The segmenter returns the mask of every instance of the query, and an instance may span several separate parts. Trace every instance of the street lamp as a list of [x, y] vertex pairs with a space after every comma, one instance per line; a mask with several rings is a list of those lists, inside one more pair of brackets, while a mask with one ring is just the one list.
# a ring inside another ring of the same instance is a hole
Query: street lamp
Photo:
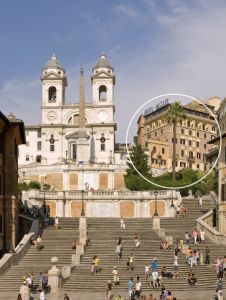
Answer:
[[84, 207], [84, 191], [82, 188], [81, 192], [82, 200], [82, 205], [81, 216], [85, 216]]
[[172, 198], [170, 207], [173, 208], [175, 208], [175, 206], [173, 202], [173, 192], [172, 190], [171, 196]]
[[68, 152], [67, 150], [65, 151], [66, 157], [65, 162], [67, 165], [67, 160]]
[[44, 192], [43, 203], [44, 214], [46, 214], [46, 207], [45, 194], [45, 186], [47, 177], [45, 176], [44, 178], [43, 191]]
[[158, 191], [156, 190], [154, 191], [155, 199], [155, 211], [154, 216], [158, 216], [157, 207], [157, 199]]

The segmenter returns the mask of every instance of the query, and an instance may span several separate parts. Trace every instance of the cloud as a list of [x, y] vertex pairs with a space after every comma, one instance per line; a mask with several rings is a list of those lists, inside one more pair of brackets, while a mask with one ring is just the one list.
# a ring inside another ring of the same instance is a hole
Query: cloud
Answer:
[[123, 15], [131, 19], [137, 19], [139, 15], [137, 8], [131, 7], [133, 6], [119, 4], [115, 6], [115, 10], [122, 14]]

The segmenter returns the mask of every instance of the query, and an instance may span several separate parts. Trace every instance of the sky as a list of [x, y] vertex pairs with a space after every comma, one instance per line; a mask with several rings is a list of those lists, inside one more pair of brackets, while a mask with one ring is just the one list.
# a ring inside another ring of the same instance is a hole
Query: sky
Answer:
[[203, 100], [217, 95], [223, 99], [226, 95], [226, 0], [125, 0], [117, 1], [95, 0], [91, 1], [85, 0], [41, 0], [37, 1], [25, 0], [2, 0], [0, 14], [0, 110], [6, 115], [11, 112], [24, 121], [26, 125], [41, 123], [41, 86], [40, 77], [42, 69], [54, 51], [65, 68], [68, 80], [68, 87], [66, 93], [66, 103], [78, 102], [78, 96], [79, 88], [78, 84], [80, 65], [84, 67], [86, 79], [86, 102], [92, 102], [90, 74], [92, 69], [101, 53], [105, 52], [114, 67], [116, 76], [115, 98], [117, 130], [116, 141], [125, 143], [125, 137], [128, 124], [135, 111], [145, 102], [151, 98], [166, 93], [176, 93], [187, 94]]

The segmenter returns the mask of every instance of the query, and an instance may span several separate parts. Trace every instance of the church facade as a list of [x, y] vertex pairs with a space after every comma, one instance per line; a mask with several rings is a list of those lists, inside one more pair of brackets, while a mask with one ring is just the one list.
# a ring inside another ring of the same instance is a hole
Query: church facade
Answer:
[[65, 101], [65, 91], [67, 87], [67, 82], [66, 71], [54, 53], [51, 58], [44, 67], [41, 74], [42, 94], [42, 102], [41, 106], [42, 122], [38, 125], [26, 126], [26, 138], [27, 144], [20, 147], [19, 154], [20, 178], [24, 180], [35, 180], [41, 182], [46, 182], [58, 190], [93, 189], [117, 189], [123, 187], [124, 183], [123, 177], [126, 167], [126, 153], [122, 151], [115, 152], [115, 134], [117, 126], [114, 120], [115, 107], [114, 102], [114, 96], [115, 76], [114, 69], [104, 53], [101, 55], [92, 71], [91, 81], [92, 85], [92, 103], [85, 103], [84, 77], [82, 68], [81, 71], [79, 89], [79, 103], [74, 103], [70, 104]]

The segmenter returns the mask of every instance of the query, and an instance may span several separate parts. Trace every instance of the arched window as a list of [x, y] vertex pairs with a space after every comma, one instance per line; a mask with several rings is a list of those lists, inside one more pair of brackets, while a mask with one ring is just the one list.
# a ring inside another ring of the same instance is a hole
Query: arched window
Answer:
[[48, 99], [49, 103], [55, 103], [56, 101], [56, 87], [52, 86], [49, 88], [48, 95]]
[[99, 101], [102, 102], [106, 101], [107, 99], [107, 89], [105, 85], [101, 85], [99, 88]]
[[106, 140], [104, 134], [101, 134], [100, 143], [100, 149], [101, 151], [105, 151], [105, 144]]
[[75, 114], [68, 119], [68, 124], [72, 124], [78, 126], [79, 124], [79, 115], [77, 114]]

